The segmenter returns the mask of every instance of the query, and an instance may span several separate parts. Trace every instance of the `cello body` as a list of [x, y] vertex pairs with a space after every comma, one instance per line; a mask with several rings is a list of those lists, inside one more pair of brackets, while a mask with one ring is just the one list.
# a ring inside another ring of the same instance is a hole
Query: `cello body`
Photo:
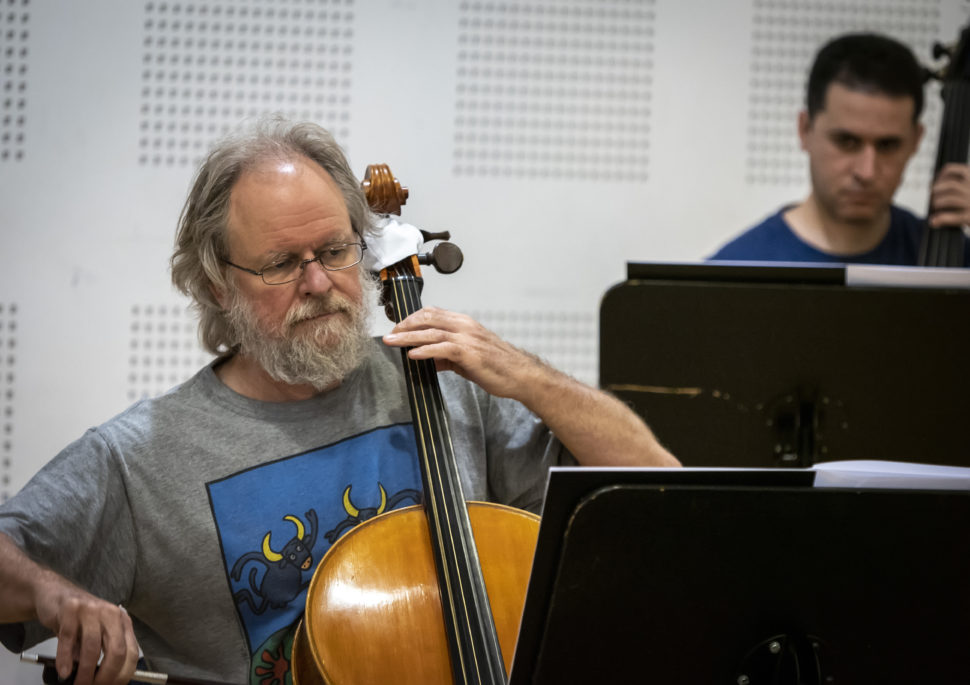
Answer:
[[[348, 532], [324, 556], [308, 590], [306, 615], [294, 641], [292, 663], [294, 682], [300, 685], [335, 685], [355, 683], [386, 683], [424, 685], [452, 683], [453, 679], [427, 520], [421, 506], [412, 506], [378, 515]], [[506, 668], [510, 668], [538, 532], [539, 516], [498, 504], [469, 502], [468, 509]]]

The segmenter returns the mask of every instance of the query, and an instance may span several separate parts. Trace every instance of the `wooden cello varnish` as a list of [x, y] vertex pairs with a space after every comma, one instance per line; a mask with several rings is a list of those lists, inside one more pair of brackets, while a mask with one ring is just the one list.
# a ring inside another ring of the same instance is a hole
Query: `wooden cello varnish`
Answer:
[[[388, 683], [431, 685], [439, 683], [484, 684], [504, 683], [510, 668], [538, 532], [538, 516], [502, 505], [459, 501], [460, 490], [449, 433], [432, 360], [410, 361], [403, 356], [425, 489], [424, 504], [388, 512], [362, 523], [339, 539], [321, 560], [308, 589], [306, 613], [294, 641], [292, 657], [293, 676], [298, 685]], [[420, 307], [418, 259], [412, 258], [382, 272], [388, 299], [399, 320]], [[374, 211], [397, 214], [407, 195], [384, 165], [369, 168], [363, 186]]]
[[[422, 507], [413, 506], [377, 516], [347, 533], [325, 556], [310, 584], [304, 625], [308, 635], [294, 642], [293, 665], [298, 685], [366, 683], [393, 683], [423, 685], [454, 682], [427, 523]], [[538, 530], [538, 516], [500, 505], [472, 502], [468, 507], [506, 669], [510, 668]], [[298, 654], [305, 647], [309, 654]]]

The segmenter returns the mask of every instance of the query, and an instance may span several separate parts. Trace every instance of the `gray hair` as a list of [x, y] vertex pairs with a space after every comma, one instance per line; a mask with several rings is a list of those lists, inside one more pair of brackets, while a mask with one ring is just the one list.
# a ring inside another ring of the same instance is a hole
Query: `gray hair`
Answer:
[[228, 257], [227, 233], [231, 191], [242, 174], [268, 159], [289, 157], [296, 154], [314, 161], [330, 174], [340, 189], [347, 207], [353, 230], [364, 239], [374, 232], [374, 219], [358, 180], [354, 175], [340, 147], [325, 129], [311, 122], [293, 123], [277, 114], [259, 119], [251, 128], [232, 133], [215, 144], [199, 169], [180, 215], [175, 250], [171, 259], [172, 281], [179, 291], [191, 297], [199, 316], [199, 338], [205, 349], [214, 354], [222, 354], [234, 346], [231, 329], [225, 312], [213, 294], [213, 288], [225, 291], [231, 286], [222, 260]]

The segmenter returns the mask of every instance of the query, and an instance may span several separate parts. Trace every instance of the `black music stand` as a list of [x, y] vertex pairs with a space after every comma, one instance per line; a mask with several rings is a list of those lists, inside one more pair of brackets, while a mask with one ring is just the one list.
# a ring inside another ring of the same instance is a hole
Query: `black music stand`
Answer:
[[[600, 385], [630, 404], [648, 422], [668, 448], [688, 466], [805, 467], [821, 461], [856, 459], [892, 460], [970, 466], [966, 425], [970, 408], [970, 290], [953, 287], [846, 285], [853, 266], [689, 264], [629, 263], [627, 280], [605, 293], [600, 309]], [[921, 270], [867, 269], [911, 277]], [[934, 275], [969, 276], [968, 270], [935, 270]]]
[[812, 472], [783, 470], [624, 470], [552, 469], [536, 554], [509, 685], [636, 682], [678, 684], [820, 685], [824, 683], [967, 683], [966, 645], [970, 644], [970, 558], [970, 491], [820, 489], [811, 487]]

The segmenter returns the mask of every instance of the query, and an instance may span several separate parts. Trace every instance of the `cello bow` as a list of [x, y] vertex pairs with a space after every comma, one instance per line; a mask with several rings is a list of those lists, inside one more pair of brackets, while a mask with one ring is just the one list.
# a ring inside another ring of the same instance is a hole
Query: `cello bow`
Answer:
[[[132, 678], [132, 682], [145, 683], [152, 685], [233, 685], [223, 681], [189, 678], [185, 678], [160, 672], [141, 670], [136, 670]], [[67, 684], [73, 682], [73, 675], [62, 681], [56, 674], [55, 666], [56, 662], [55, 658], [51, 656], [25, 653], [21, 653], [20, 658], [22, 662], [42, 665], [44, 669], [44, 682], [54, 682]], [[50, 681], [46, 678], [49, 670], [54, 673], [54, 680]]]

